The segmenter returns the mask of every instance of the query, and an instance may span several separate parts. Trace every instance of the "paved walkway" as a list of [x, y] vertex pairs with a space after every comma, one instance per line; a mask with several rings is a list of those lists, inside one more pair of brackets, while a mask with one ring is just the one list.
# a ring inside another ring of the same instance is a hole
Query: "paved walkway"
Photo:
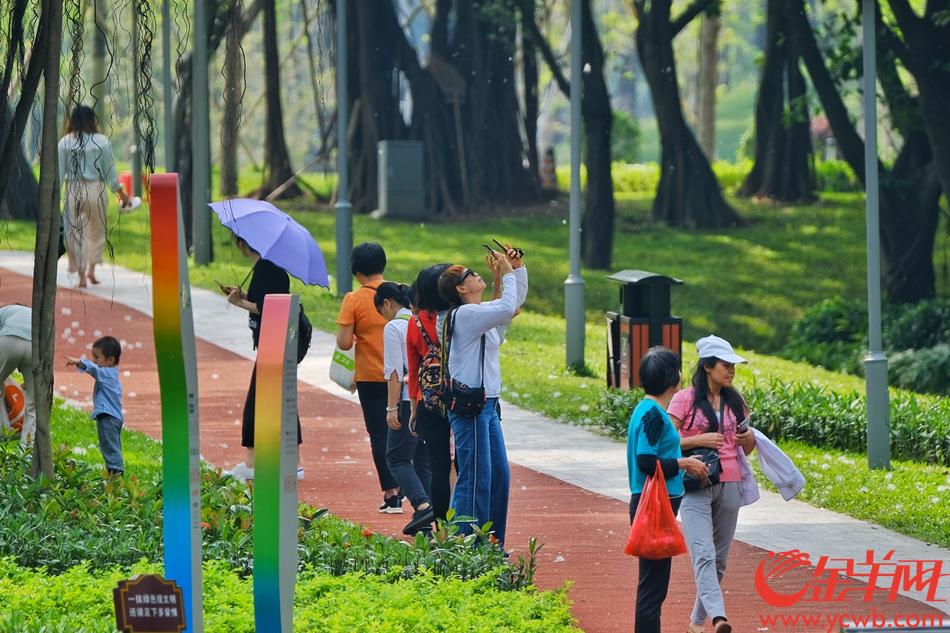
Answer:
[[[624, 445], [573, 426], [559, 424], [505, 402], [505, 434], [512, 466], [512, 490], [508, 545], [521, 554], [530, 535], [544, 543], [537, 583], [544, 588], [555, 588], [570, 580], [575, 617], [586, 631], [628, 631], [632, 626], [636, 561], [622, 554], [628, 523], [626, 512], [627, 489]], [[827, 619], [841, 613], [915, 614], [950, 613], [948, 602], [924, 603], [926, 597], [910, 583], [892, 603], [880, 591], [867, 603], [856, 589], [844, 603], [802, 602], [782, 614], [825, 617], [821, 626], [766, 624], [760, 617], [779, 613], [763, 601], [754, 588], [755, 571], [767, 552], [800, 549], [816, 561], [821, 555], [861, 561], [870, 547], [881, 555], [895, 549], [894, 559], [950, 561], [950, 551], [925, 544], [878, 527], [796, 501], [786, 503], [777, 495], [764, 492], [762, 501], [742, 511], [724, 585], [731, 618], [738, 630], [827, 630]], [[302, 499], [381, 532], [397, 535], [407, 517], [380, 515], [374, 511], [379, 497], [366, 434], [355, 398], [326, 379], [333, 336], [315, 331], [311, 352], [299, 368], [299, 404], [305, 436], [301, 456], [307, 475], [300, 488]], [[159, 398], [152, 337], [150, 277], [139, 273], [106, 266], [101, 271], [102, 285], [80, 292], [68, 288], [68, 280], [61, 265], [57, 320], [58, 352], [76, 354], [98, 336], [108, 332], [127, 343], [122, 360], [129, 427], [160, 438]], [[244, 457], [239, 445], [239, 418], [253, 357], [244, 312], [230, 307], [220, 295], [195, 288], [192, 294], [198, 348], [201, 448], [204, 459], [226, 469]], [[674, 560], [671, 592], [664, 610], [664, 630], [683, 631], [695, 592], [686, 556]], [[32, 260], [29, 254], [0, 251], [1, 303], [16, 301], [30, 304]], [[57, 394], [81, 402], [92, 392], [85, 377], [57, 368]], [[813, 578], [808, 568], [786, 573], [775, 587], [791, 592]], [[950, 598], [950, 577], [943, 579], [937, 597]], [[878, 585], [890, 587], [890, 579], [882, 578]]]

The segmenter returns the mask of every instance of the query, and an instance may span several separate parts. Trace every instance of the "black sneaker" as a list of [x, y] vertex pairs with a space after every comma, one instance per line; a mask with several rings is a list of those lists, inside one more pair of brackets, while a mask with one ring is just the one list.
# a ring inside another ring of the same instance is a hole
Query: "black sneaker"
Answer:
[[434, 520], [434, 513], [432, 505], [424, 509], [415, 511], [410, 522], [403, 528], [403, 534], [412, 536], [425, 527], [430, 525]]
[[380, 513], [393, 514], [402, 514], [403, 510], [401, 501], [403, 501], [399, 495], [394, 495], [389, 497], [385, 497], [383, 502], [378, 510]]

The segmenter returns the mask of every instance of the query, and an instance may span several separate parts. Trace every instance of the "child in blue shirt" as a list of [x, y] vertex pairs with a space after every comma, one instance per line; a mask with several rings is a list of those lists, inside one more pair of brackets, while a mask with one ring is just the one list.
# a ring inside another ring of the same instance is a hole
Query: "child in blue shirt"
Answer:
[[123, 425], [122, 402], [122, 388], [119, 376], [118, 366], [121, 353], [121, 343], [112, 336], [104, 336], [94, 342], [91, 351], [92, 359], [67, 357], [67, 366], [74, 366], [80, 371], [88, 374], [95, 379], [92, 416], [97, 422], [100, 450], [103, 456], [109, 475], [121, 475], [125, 472], [121, 446], [121, 430]]

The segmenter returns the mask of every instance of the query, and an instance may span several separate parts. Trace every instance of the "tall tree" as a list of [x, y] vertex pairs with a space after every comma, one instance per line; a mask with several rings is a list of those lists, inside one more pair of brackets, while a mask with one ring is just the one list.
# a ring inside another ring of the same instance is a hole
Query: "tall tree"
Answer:
[[60, 74], [60, 55], [62, 40], [63, 3], [59, 0], [42, 0], [39, 31], [30, 66], [35, 61], [45, 75], [43, 117], [39, 188], [39, 215], [37, 225], [33, 279], [32, 318], [33, 394], [35, 400], [36, 426], [31, 473], [34, 477], [41, 475], [52, 477], [53, 471], [50, 423], [53, 394], [53, 368], [55, 336], [57, 251], [60, 219], [57, 145]]
[[[351, 29], [348, 44], [351, 60], [349, 86], [351, 173], [350, 199], [356, 212], [366, 212], [376, 208], [376, 142], [389, 139], [421, 140], [424, 144], [427, 203], [435, 212], [453, 213], [499, 203], [519, 203], [540, 199], [536, 181], [527, 165], [522, 114], [516, 90], [514, 61], [516, 56], [518, 18], [506, 3], [484, 0], [469, 2], [438, 0], [432, 22], [430, 58], [426, 68], [420, 64], [418, 54], [400, 25], [391, 2], [349, 4]], [[406, 125], [393, 92], [394, 76], [408, 84], [412, 106], [411, 120]]]
[[[181, 200], [191, 200], [193, 159], [191, 135], [192, 125], [192, 77], [193, 55], [192, 51], [188, 51], [179, 58], [176, 64], [178, 83], [174, 107], [175, 128], [176, 132], [175, 153], [176, 168], [179, 175], [179, 192]], [[236, 0], [209, 0], [208, 52], [209, 56], [215, 52], [226, 35], [231, 24], [231, 13], [237, 6]], [[242, 33], [246, 33], [251, 27], [261, 9], [261, 0], [254, 0], [244, 11], [241, 26]], [[191, 247], [193, 239], [193, 211], [190, 204], [183, 204], [182, 209], [186, 244]]]
[[[0, 216], [5, 215], [14, 219], [28, 219], [35, 220], [38, 216], [38, 182], [31, 167], [24, 154], [22, 144], [18, 144], [14, 157], [14, 162], [8, 167], [11, 171], [9, 182], [0, 201]], [[8, 105], [0, 111], [0, 146], [4, 145], [6, 137], [10, 130], [12, 114]]]
[[524, 94], [524, 125], [528, 163], [531, 177], [534, 181], [536, 190], [540, 193], [540, 168], [538, 147], [537, 142], [538, 132], [539, 99], [538, 90], [539, 76], [537, 58], [537, 48], [530, 34], [532, 25], [536, 24], [536, 4], [532, 1], [521, 3], [520, 9], [521, 23], [522, 63]]
[[789, 31], [781, 0], [767, 0], [766, 46], [757, 99], [755, 117], [755, 158], [753, 168], [742, 184], [739, 195], [768, 197], [781, 202], [814, 202], [816, 187], [805, 81], [800, 68], [800, 56], [796, 41], [789, 36]]
[[582, 259], [585, 266], [595, 269], [607, 269], [611, 266], [615, 215], [615, 205], [611, 169], [611, 140], [613, 115], [604, 74], [604, 53], [593, 16], [590, 0], [582, 0], [582, 45], [583, 83], [582, 111], [585, 135], [585, 160], [588, 176], [584, 212], [582, 220]]
[[244, 58], [241, 44], [243, 33], [240, 27], [243, 17], [242, 2], [238, 1], [231, 13], [231, 21], [225, 41], [223, 107], [221, 130], [221, 159], [219, 191], [222, 196], [233, 196], [238, 194], [238, 148], [240, 137], [241, 106], [244, 90]]
[[266, 107], [265, 160], [266, 180], [259, 193], [262, 198], [281, 187], [282, 191], [275, 197], [280, 198], [298, 197], [303, 193], [295, 181], [295, 175], [292, 169], [284, 133], [280, 88], [280, 60], [278, 48], [277, 29], [276, 0], [262, 0], [263, 20], [263, 38], [265, 65], [266, 87], [265, 103]]
[[[913, 302], [935, 296], [935, 276], [933, 266], [933, 249], [942, 190], [939, 164], [934, 159], [933, 144], [950, 142], [950, 129], [935, 129], [934, 125], [925, 123], [927, 111], [921, 104], [922, 98], [909, 92], [900, 75], [897, 57], [910, 54], [902, 45], [903, 40], [881, 21], [878, 10], [879, 55], [878, 66], [881, 86], [895, 125], [904, 141], [891, 168], [880, 165], [880, 200], [882, 267], [883, 285], [888, 301], [896, 303]], [[826, 64], [807, 16], [803, 0], [785, 3], [785, 13], [792, 33], [833, 130], [842, 155], [860, 179], [864, 183], [864, 143], [852, 122], [835, 80]], [[940, 94], [940, 87], [928, 84], [932, 81], [948, 82], [947, 71], [923, 72], [913, 63], [905, 67], [912, 73], [921, 95], [930, 90]], [[950, 64], [950, 51], [928, 48], [935, 56], [924, 64], [925, 68]], [[945, 42], [947, 34], [938, 27], [935, 14], [930, 15], [935, 27], [924, 27], [928, 35], [942, 35]], [[892, 8], [899, 10], [901, 3], [894, 2]], [[923, 34], [910, 29], [911, 36]]]
[[697, 81], [697, 125], [699, 141], [709, 161], [716, 160], [715, 125], [716, 91], [718, 80], [718, 42], [721, 23], [719, 2], [714, 2], [701, 18]]
[[632, 0], [639, 22], [636, 34], [637, 50], [651, 93], [659, 129], [661, 145], [661, 173], [653, 208], [653, 217], [673, 226], [709, 228], [743, 225], [746, 221], [725, 200], [710, 164], [685, 120], [683, 114], [676, 70], [673, 40], [691, 20], [712, 4], [713, 0], [695, 0], [674, 20], [671, 15], [672, 0]]
[[[587, 186], [582, 224], [582, 259], [585, 266], [597, 269], [608, 269], [611, 263], [615, 213], [611, 167], [611, 142], [613, 118], [609, 95], [604, 77], [604, 52], [593, 16], [590, 0], [583, 0], [581, 5], [582, 19], [582, 64], [583, 68], [581, 109], [585, 136], [584, 158], [587, 171]], [[529, 26], [531, 37], [539, 48], [559, 87], [566, 97], [570, 97], [570, 87], [550, 46], [533, 21]], [[523, 6], [533, 0], [522, 0]]]

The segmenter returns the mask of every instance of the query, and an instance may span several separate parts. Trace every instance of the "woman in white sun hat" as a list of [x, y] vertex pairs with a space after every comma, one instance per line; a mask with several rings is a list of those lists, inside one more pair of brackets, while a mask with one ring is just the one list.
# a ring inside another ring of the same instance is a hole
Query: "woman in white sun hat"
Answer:
[[681, 448], [685, 456], [691, 449], [703, 447], [717, 450], [721, 473], [701, 483], [699, 488], [684, 493], [680, 513], [696, 582], [697, 594], [687, 633], [700, 633], [707, 618], [711, 620], [716, 633], [729, 633], [733, 630], [726, 615], [721, 583], [734, 534], [741, 500], [739, 483], [741, 479], [739, 450], [746, 454], [754, 450], [755, 438], [747, 423], [748, 409], [743, 398], [733, 386], [736, 364], [748, 362], [736, 353], [728, 341], [716, 336], [708, 336], [698, 340], [696, 346], [699, 359], [692, 377], [691, 386], [674, 395], [668, 408], [669, 416], [681, 435]]

